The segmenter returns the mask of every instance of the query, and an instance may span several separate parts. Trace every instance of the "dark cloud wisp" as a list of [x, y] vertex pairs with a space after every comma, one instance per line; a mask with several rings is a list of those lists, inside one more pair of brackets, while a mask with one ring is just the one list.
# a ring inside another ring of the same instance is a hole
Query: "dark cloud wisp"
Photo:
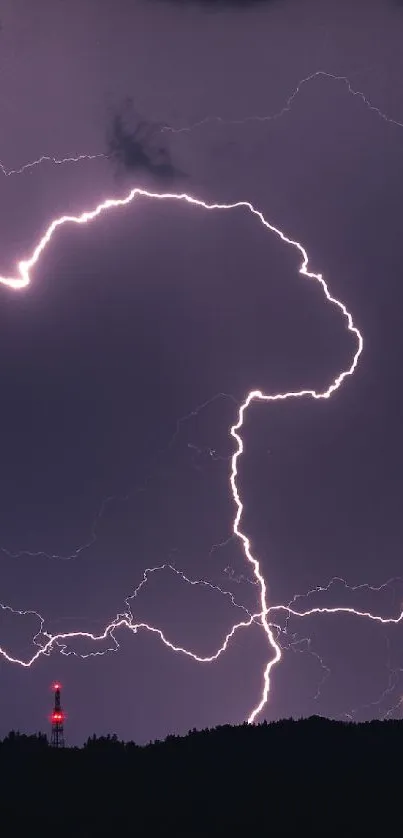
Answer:
[[175, 166], [172, 160], [170, 150], [157, 140], [161, 133], [161, 125], [145, 121], [139, 121], [134, 129], [128, 126], [123, 114], [114, 114], [107, 138], [108, 156], [113, 159], [120, 171], [142, 173], [150, 175], [155, 179], [169, 181], [179, 177], [183, 177], [185, 173]]

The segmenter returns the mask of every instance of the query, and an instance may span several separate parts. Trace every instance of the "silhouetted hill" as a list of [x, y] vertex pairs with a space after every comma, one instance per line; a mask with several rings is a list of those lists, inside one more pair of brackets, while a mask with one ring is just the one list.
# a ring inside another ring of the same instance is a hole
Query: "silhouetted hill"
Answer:
[[319, 716], [305, 720], [236, 727], [225, 726], [212, 730], [192, 731], [185, 737], [170, 736], [163, 742], [155, 742], [143, 747], [121, 742], [114, 736], [89, 739], [83, 748], [51, 749], [44, 735], [28, 736], [11, 733], [0, 745], [1, 799], [1, 835], [90, 836], [112, 835], [122, 828], [125, 836], [244, 836], [311, 835], [347, 837], [352, 836], [402, 834], [403, 816], [400, 795], [402, 771], [403, 722], [393, 721], [356, 724], [327, 721]]

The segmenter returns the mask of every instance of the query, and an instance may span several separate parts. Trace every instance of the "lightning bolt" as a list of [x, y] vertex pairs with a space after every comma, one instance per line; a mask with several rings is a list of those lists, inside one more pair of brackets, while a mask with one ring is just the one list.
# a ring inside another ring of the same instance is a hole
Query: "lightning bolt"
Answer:
[[[238, 629], [259, 621], [265, 633], [272, 655], [264, 669], [261, 699], [249, 715], [248, 721], [253, 722], [264, 707], [269, 696], [271, 672], [282, 656], [281, 648], [275, 636], [275, 629], [268, 619], [271, 611], [284, 609], [296, 616], [306, 616], [310, 613], [337, 613], [337, 609], [315, 608], [308, 612], [300, 612], [283, 605], [269, 607], [267, 597], [267, 586], [257, 558], [253, 555], [250, 540], [241, 528], [243, 505], [237, 483], [239, 460], [245, 449], [241, 434], [248, 408], [254, 402], [270, 402], [309, 397], [316, 400], [329, 398], [355, 370], [363, 347], [363, 338], [345, 305], [331, 294], [326, 282], [321, 274], [310, 271], [307, 251], [301, 243], [289, 237], [280, 229], [266, 220], [263, 214], [248, 201], [239, 201], [232, 203], [208, 203], [186, 193], [153, 192], [135, 187], [124, 197], [106, 199], [91, 210], [86, 210], [77, 215], [63, 215], [52, 220], [29, 257], [18, 262], [14, 276], [0, 275], [0, 283], [14, 290], [20, 290], [30, 285], [32, 272], [39, 262], [41, 256], [60, 227], [67, 225], [82, 225], [91, 222], [106, 212], [129, 205], [140, 197], [156, 201], [182, 202], [211, 211], [247, 210], [269, 231], [296, 250], [299, 257], [299, 272], [302, 276], [319, 284], [327, 301], [340, 311], [345, 321], [347, 329], [355, 338], [356, 349], [349, 367], [341, 371], [323, 393], [310, 389], [273, 394], [265, 394], [259, 390], [251, 390], [239, 407], [237, 420], [229, 431], [235, 443], [235, 449], [231, 459], [230, 486], [235, 508], [235, 517], [233, 523], [233, 533], [241, 542], [246, 560], [250, 566], [259, 591], [259, 612], [249, 616], [247, 621], [235, 624], [216, 653], [208, 657], [201, 657], [171, 643], [159, 628], [143, 623], [133, 623], [131, 613], [117, 616], [99, 636], [88, 632], [70, 632], [50, 636], [29, 660], [24, 662], [11, 657], [1, 648], [0, 653], [12, 663], [31, 666], [40, 655], [47, 654], [58, 644], [66, 654], [65, 641], [80, 637], [98, 641], [111, 637], [115, 641], [114, 632], [123, 625], [135, 633], [141, 629], [157, 634], [165, 645], [174, 651], [188, 655], [200, 662], [212, 662], [226, 649], [230, 640]], [[379, 619], [368, 612], [364, 613], [341, 607], [340, 612], [349, 612], [375, 619]]]
[[[299, 272], [303, 276], [319, 283], [327, 301], [338, 308], [345, 320], [347, 329], [356, 339], [356, 349], [349, 367], [338, 374], [323, 393], [309, 389], [273, 394], [265, 394], [259, 390], [250, 391], [239, 407], [236, 421], [229, 431], [236, 445], [231, 460], [229, 480], [235, 511], [231, 538], [236, 538], [241, 543], [246, 561], [252, 572], [252, 581], [259, 591], [259, 610], [252, 614], [243, 606], [238, 604], [229, 592], [202, 580], [191, 580], [171, 565], [163, 565], [145, 570], [142, 580], [134, 591], [125, 601], [127, 611], [116, 616], [100, 634], [77, 631], [54, 634], [45, 631], [45, 619], [37, 611], [19, 611], [3, 604], [0, 608], [22, 616], [34, 616], [39, 622], [39, 629], [32, 639], [38, 650], [27, 660], [21, 660], [8, 654], [5, 649], [0, 648], [0, 655], [9, 662], [29, 667], [42, 655], [49, 655], [56, 647], [64, 655], [76, 655], [84, 658], [120, 648], [114, 632], [123, 627], [135, 633], [141, 629], [156, 634], [164, 645], [199, 662], [210, 663], [218, 659], [225, 650], [238, 629], [260, 624], [267, 638], [271, 656], [264, 669], [261, 698], [249, 715], [248, 722], [253, 723], [268, 701], [272, 671], [282, 658], [282, 648], [278, 640], [284, 630], [270, 619], [277, 612], [286, 614], [286, 628], [290, 617], [303, 618], [316, 615], [344, 614], [374, 621], [383, 625], [402, 623], [403, 612], [394, 617], [386, 617], [346, 606], [326, 607], [322, 606], [301, 610], [294, 607], [299, 598], [328, 590], [337, 582], [343, 583], [349, 590], [368, 589], [378, 591], [396, 581], [391, 579], [377, 588], [366, 583], [350, 587], [343, 579], [335, 577], [325, 586], [318, 586], [304, 594], [296, 594], [288, 604], [268, 605], [267, 586], [258, 560], [253, 554], [250, 540], [241, 529], [243, 506], [237, 480], [240, 458], [244, 452], [242, 430], [248, 409], [252, 402], [268, 402], [299, 398], [328, 399], [355, 370], [363, 348], [363, 338], [344, 304], [331, 295], [327, 284], [321, 275], [308, 270], [308, 255], [302, 244], [286, 236], [284, 232], [268, 222], [250, 202], [242, 201], [229, 204], [207, 203], [185, 193], [156, 193], [134, 187], [125, 197], [107, 199], [91, 210], [76, 215], [65, 215], [53, 220], [28, 258], [19, 262], [13, 277], [0, 276], [0, 283], [16, 291], [25, 288], [31, 282], [31, 273], [59, 227], [66, 224], [84, 224], [90, 222], [106, 211], [125, 206], [140, 197], [156, 200], [181, 201], [212, 211], [243, 209], [254, 215], [263, 226], [297, 251], [300, 258]], [[137, 596], [151, 574], [164, 569], [179, 575], [187, 584], [207, 586], [230, 598], [233, 606], [244, 610], [246, 619], [234, 624], [216, 652], [209, 656], [202, 656], [172, 643], [159, 628], [142, 622], [135, 622], [130, 604]], [[264, 122], [278, 119], [290, 110], [295, 99], [304, 85], [321, 76], [344, 84], [350, 94], [362, 100], [365, 105], [387, 123], [403, 128], [403, 123], [388, 116], [376, 106], [360, 91], [354, 89], [347, 77], [318, 70], [301, 80], [280, 111], [268, 116], [250, 116], [242, 119], [226, 120], [221, 117], [209, 116], [189, 127], [175, 128], [166, 125], [162, 130], [178, 133], [191, 130], [210, 121], [235, 125], [251, 121]], [[0, 169], [5, 176], [20, 174], [47, 161], [55, 165], [78, 162], [108, 156], [104, 154], [84, 155], [59, 159], [45, 155], [16, 169], [7, 169], [0, 162]], [[90, 639], [94, 644], [110, 638], [112, 645], [109, 649], [82, 654], [70, 650], [68, 642], [80, 638]], [[318, 659], [327, 676], [329, 670], [318, 654], [310, 649], [310, 638], [295, 639], [295, 634], [287, 647], [295, 651], [307, 651]], [[93, 543], [96, 534], [94, 529], [90, 541], [75, 550], [74, 557]], [[391, 679], [383, 695], [391, 693], [396, 682]], [[401, 706], [401, 700], [386, 713], [386, 717]], [[181, 424], [188, 416], [178, 421], [175, 439]], [[104, 513], [105, 499], [97, 518]], [[45, 554], [25, 552], [29, 555], [41, 555]], [[226, 541], [212, 548], [223, 547]], [[305, 642], [306, 649], [299, 648]]]

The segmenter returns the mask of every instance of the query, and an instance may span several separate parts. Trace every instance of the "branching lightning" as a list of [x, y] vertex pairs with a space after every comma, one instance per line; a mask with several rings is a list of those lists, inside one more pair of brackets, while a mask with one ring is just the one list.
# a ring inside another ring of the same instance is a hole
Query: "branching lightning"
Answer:
[[349, 94], [361, 100], [369, 110], [375, 113], [384, 121], [397, 127], [403, 128], [403, 123], [387, 115], [377, 106], [372, 103], [364, 93], [354, 88], [353, 87], [348, 77], [331, 73], [323, 70], [317, 70], [299, 81], [296, 87], [290, 95], [281, 109], [273, 114], [265, 115], [252, 115], [239, 118], [228, 119], [217, 115], [209, 115], [189, 126], [174, 127], [166, 124], [162, 129], [162, 131], [178, 134], [193, 131], [194, 129], [213, 122], [224, 125], [241, 126], [251, 122], [257, 122], [264, 123], [274, 121], [279, 119], [289, 112], [295, 100], [305, 85], [318, 78], [327, 78], [344, 84]]
[[[247, 719], [251, 723], [258, 717], [268, 700], [272, 671], [282, 658], [281, 634], [287, 631], [289, 619], [342, 614], [373, 621], [382, 625], [400, 624], [403, 620], [403, 611], [392, 617], [384, 617], [369, 611], [341, 605], [336, 607], [318, 606], [302, 609], [295, 608], [295, 604], [299, 599], [320, 592], [328, 591], [335, 582], [342, 582], [348, 590], [369, 589], [377, 592], [396, 580], [390, 580], [377, 588], [367, 584], [350, 586], [343, 580], [335, 577], [325, 586], [319, 586], [303, 594], [296, 594], [288, 604], [269, 605], [267, 587], [258, 558], [254, 555], [250, 539], [242, 530], [243, 503], [238, 483], [239, 463], [244, 450], [242, 432], [248, 409], [252, 403], [282, 401], [299, 398], [329, 399], [354, 372], [363, 349], [363, 338], [346, 306], [332, 295], [323, 276], [308, 269], [308, 254], [301, 243], [290, 238], [281, 230], [267, 221], [261, 212], [248, 201], [240, 201], [233, 203], [207, 203], [186, 193], [152, 192], [135, 187], [123, 198], [108, 198], [91, 210], [86, 210], [76, 215], [64, 215], [52, 220], [30, 255], [17, 263], [14, 276], [0, 276], [0, 283], [14, 290], [21, 290], [30, 284], [33, 271], [39, 264], [41, 255], [61, 226], [74, 224], [85, 225], [104, 213], [128, 205], [141, 198], [157, 201], [181, 202], [211, 211], [243, 210], [252, 214], [270, 232], [295, 249], [300, 260], [299, 273], [305, 278], [318, 282], [327, 301], [338, 309], [355, 341], [356, 347], [349, 367], [341, 371], [323, 392], [309, 389], [267, 395], [260, 390], [250, 391], [238, 408], [236, 421], [230, 429], [234, 450], [230, 462], [229, 483], [235, 510], [232, 533], [226, 541], [214, 546], [214, 551], [235, 537], [241, 544], [247, 565], [253, 574], [251, 580], [259, 592], [259, 607], [255, 614], [238, 604], [232, 594], [204, 580], [191, 580], [180, 571], [168, 564], [146, 569], [138, 586], [125, 600], [125, 611], [109, 622], [101, 633], [75, 631], [53, 634], [45, 630], [45, 618], [35, 611], [23, 611], [1, 604], [1, 609], [23, 617], [28, 616], [38, 620], [39, 628], [33, 638], [35, 652], [27, 660], [19, 659], [0, 647], [0, 656], [7, 661], [29, 669], [41, 655], [48, 655], [57, 648], [63, 655], [76, 655], [83, 658], [117, 650], [119, 646], [115, 633], [123, 627], [135, 634], [141, 630], [157, 635], [162, 643], [173, 651], [187, 656], [198, 662], [211, 663], [219, 658], [239, 629], [257, 625], [264, 631], [270, 650], [270, 657], [264, 668], [261, 696]], [[172, 643], [158, 627], [134, 620], [133, 605], [151, 575], [163, 570], [178, 574], [186, 584], [205, 586], [230, 599], [232, 606], [244, 611], [244, 619], [234, 624], [216, 651], [209, 655], [201, 655]], [[175, 128], [166, 125], [164, 130], [176, 133], [187, 131], [211, 121], [234, 125], [254, 121], [264, 122], [276, 119], [287, 113], [304, 85], [318, 77], [326, 77], [345, 84], [350, 94], [361, 99], [367, 107], [388, 123], [403, 127], [402, 123], [387, 116], [362, 93], [353, 88], [348, 78], [319, 70], [301, 80], [280, 111], [270, 116], [254, 116], [233, 120], [225, 120], [220, 117], [207, 117], [191, 127]], [[83, 155], [59, 159], [45, 155], [16, 169], [8, 169], [0, 163], [0, 169], [5, 176], [20, 174], [47, 161], [55, 165], [107, 157], [103, 154]], [[84, 638], [97, 645], [106, 640], [111, 642], [109, 648], [81, 654], [70, 648], [71, 641]], [[293, 634], [287, 648], [296, 651], [307, 651], [318, 659], [326, 676], [330, 672], [317, 653], [311, 650], [309, 638], [296, 639]], [[287, 621], [285, 630], [272, 621], [272, 616], [284, 612]], [[396, 669], [391, 676], [385, 694], [391, 692], [397, 682]], [[90, 541], [76, 550], [72, 556], [76, 556], [95, 541], [94, 530]], [[106, 499], [97, 518], [103, 514]], [[45, 554], [24, 552], [32, 556]], [[176, 435], [183, 420], [179, 420]], [[402, 698], [395, 707], [400, 707]], [[393, 713], [394, 707], [386, 715]]]
[[[144, 570], [143, 578], [132, 594], [127, 597], [125, 601], [127, 611], [117, 615], [105, 628], [100, 634], [83, 631], [76, 631], [52, 634], [45, 629], [45, 618], [33, 610], [23, 610], [15, 609], [8, 605], [0, 605], [0, 609], [22, 617], [35, 617], [39, 623], [39, 628], [33, 638], [33, 642], [38, 648], [31, 657], [25, 660], [13, 656], [0, 646], [0, 656], [7, 661], [29, 669], [39, 657], [50, 654], [56, 646], [63, 655], [85, 658], [102, 655], [110, 651], [115, 651], [120, 647], [114, 633], [121, 628], [129, 629], [134, 634], [141, 630], [157, 635], [165, 646], [175, 652], [181, 653], [200, 663], [212, 663], [226, 650], [231, 640], [240, 628], [247, 628], [260, 619], [260, 613], [252, 614], [244, 606], [237, 603], [232, 593], [224, 590], [205, 580], [192, 580], [171, 565], [165, 564]], [[209, 589], [215, 591], [228, 598], [234, 607], [244, 612], [245, 619], [234, 624], [226, 635], [219, 648], [212, 654], [203, 656], [171, 642], [165, 635], [162, 630], [148, 623], [134, 621], [130, 600], [134, 600], [147, 582], [151, 574], [163, 570], [168, 570], [174, 573], [187, 583], [194, 586], [204, 586]], [[79, 639], [89, 640], [95, 643], [100, 643], [105, 640], [112, 640], [113, 645], [105, 650], [80, 653], [68, 649], [68, 642]]]

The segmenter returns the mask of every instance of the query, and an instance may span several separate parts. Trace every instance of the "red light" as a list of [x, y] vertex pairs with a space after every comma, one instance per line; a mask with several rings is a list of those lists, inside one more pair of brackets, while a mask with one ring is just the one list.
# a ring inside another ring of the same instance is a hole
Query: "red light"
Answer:
[[61, 689], [61, 687], [60, 683], [56, 682], [53, 685], [53, 689], [56, 691]]
[[51, 719], [52, 723], [63, 722], [64, 718], [64, 714], [62, 712], [56, 711], [52, 713]]

